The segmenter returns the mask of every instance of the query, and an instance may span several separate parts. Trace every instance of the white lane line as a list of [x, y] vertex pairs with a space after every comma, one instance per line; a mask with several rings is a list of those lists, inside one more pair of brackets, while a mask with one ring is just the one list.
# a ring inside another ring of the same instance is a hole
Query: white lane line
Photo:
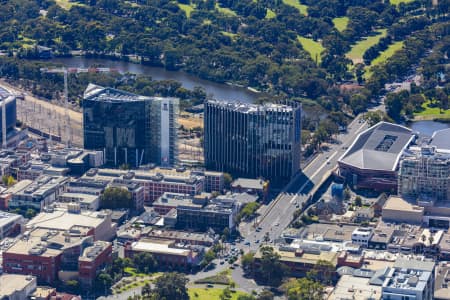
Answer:
[[326, 166], [329, 161], [338, 153], [336, 152], [335, 152], [322, 164], [310, 178], [312, 179], [313, 178], [322, 170], [324, 166]]

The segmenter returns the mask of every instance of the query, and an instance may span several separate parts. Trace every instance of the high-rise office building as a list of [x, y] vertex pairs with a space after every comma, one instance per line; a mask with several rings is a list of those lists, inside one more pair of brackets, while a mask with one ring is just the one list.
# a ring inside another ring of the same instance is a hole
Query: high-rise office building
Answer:
[[106, 88], [90, 84], [84, 93], [83, 112], [84, 149], [102, 150], [104, 154], [104, 160], [107, 165], [118, 166], [124, 164], [137, 167], [143, 164], [152, 163], [165, 166], [174, 165], [177, 159], [176, 143], [177, 137], [177, 119], [179, 100], [175, 98], [149, 97], [141, 96], [111, 88]]
[[286, 104], [269, 104], [259, 105], [221, 102], [217, 101], [207, 101], [205, 105], [204, 129], [205, 133], [204, 142], [205, 164], [208, 169], [226, 172], [239, 176], [252, 177], [264, 177], [274, 183], [281, 183], [287, 181], [300, 170], [301, 144], [301, 104], [296, 102], [290, 102]]

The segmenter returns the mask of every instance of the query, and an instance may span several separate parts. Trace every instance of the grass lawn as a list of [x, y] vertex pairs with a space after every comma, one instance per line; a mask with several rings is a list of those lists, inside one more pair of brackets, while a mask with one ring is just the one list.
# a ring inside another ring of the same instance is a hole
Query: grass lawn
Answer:
[[389, 2], [393, 5], [399, 5], [401, 3], [409, 3], [414, 1], [416, 0], [390, 0]]
[[74, 5], [84, 6], [82, 5], [85, 5], [80, 3], [74, 2], [72, 2], [68, 0], [55, 0], [56, 4], [60, 6], [62, 8], [66, 10], [70, 10], [70, 8]]
[[387, 30], [385, 29], [381, 29], [376, 31], [377, 34], [364, 38], [352, 46], [351, 50], [345, 55], [355, 63], [362, 62], [362, 59], [363, 55], [367, 49], [374, 45], [378, 43], [381, 38], [386, 36], [387, 32]]
[[346, 29], [349, 22], [349, 18], [347, 17], [338, 17], [340, 18], [335, 18], [332, 20], [334, 25], [338, 31], [342, 32], [343, 31]]
[[429, 100], [425, 102], [422, 105], [423, 111], [414, 113], [414, 115], [415, 119], [422, 120], [429, 120], [442, 118], [446, 118], [446, 119], [450, 118], [450, 109], [440, 111], [439, 107], [430, 107], [430, 102]]
[[177, 3], [177, 4], [181, 10], [183, 10], [188, 18], [190, 18], [190, 16], [193, 10], [195, 9], [193, 4], [192, 3], [188, 5], [188, 4]]
[[215, 7], [220, 13], [230, 16], [237, 16], [237, 14], [232, 10], [228, 8], [224, 8], [220, 7], [218, 3], [217, 2]]
[[311, 39], [298, 36], [297, 38], [298, 40], [302, 45], [305, 51], [309, 52], [313, 60], [316, 61], [316, 57], [317, 59], [317, 63], [321, 63], [321, 53], [326, 49], [321, 45], [322, 44]]
[[307, 15], [307, 10], [308, 6], [300, 3], [300, 0], [282, 0], [284, 4], [292, 6], [296, 8], [300, 11], [301, 14], [306, 15]]
[[233, 33], [225, 31], [221, 31], [222, 34], [229, 37], [233, 40], [235, 40], [237, 35], [236, 33]]
[[269, 10], [267, 7], [266, 14], [265, 18], [267, 19], [271, 19], [276, 17], [276, 13], [270, 9]]
[[[219, 300], [222, 293], [222, 289], [214, 288], [189, 288], [188, 292], [189, 294], [190, 299], [203, 300]], [[236, 300], [240, 295], [247, 295], [246, 293], [239, 291], [234, 291], [236, 292], [232, 292], [232, 300]]]
[[399, 41], [389, 45], [389, 47], [388, 48], [380, 53], [380, 55], [371, 62], [371, 66], [377, 65], [383, 63], [389, 58], [397, 51], [401, 49], [404, 43], [403, 41]]
[[366, 66], [366, 70], [364, 76], [366, 78], [370, 78], [371, 74], [370, 68], [379, 64], [386, 62], [387, 59], [391, 57], [394, 53], [402, 48], [404, 42], [403, 41], [399, 41], [390, 45], [386, 50], [381, 52], [379, 56], [372, 61], [370, 66]]

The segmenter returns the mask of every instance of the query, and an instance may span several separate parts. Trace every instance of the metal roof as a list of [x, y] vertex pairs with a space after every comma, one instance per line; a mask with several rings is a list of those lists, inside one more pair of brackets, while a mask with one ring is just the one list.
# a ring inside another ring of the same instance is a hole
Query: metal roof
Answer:
[[415, 137], [412, 130], [400, 125], [385, 122], [381, 122], [359, 134], [357, 138], [354, 142], [339, 160], [339, 163], [343, 163], [360, 169], [364, 169], [388, 171], [395, 171], [400, 157], [403, 152], [413, 140]]
[[446, 128], [448, 129], [439, 130], [434, 132], [432, 136], [432, 140], [430, 143], [431, 145], [436, 147], [438, 149], [450, 150], [450, 128]]

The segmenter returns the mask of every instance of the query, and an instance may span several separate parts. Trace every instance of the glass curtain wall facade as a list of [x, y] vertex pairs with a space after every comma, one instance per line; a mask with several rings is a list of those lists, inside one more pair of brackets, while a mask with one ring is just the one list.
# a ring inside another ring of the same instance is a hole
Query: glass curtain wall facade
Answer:
[[125, 164], [131, 167], [137, 167], [144, 164], [153, 163], [166, 166], [175, 165], [177, 158], [176, 144], [177, 128], [178, 99], [172, 98], [145, 97], [109, 88], [88, 88], [84, 96], [83, 108], [84, 148], [104, 151], [105, 164], [116, 167]]
[[301, 103], [291, 102], [284, 104], [253, 105], [234, 103], [228, 103], [208, 100], [205, 104], [205, 135], [204, 139], [205, 165], [209, 169], [227, 172], [237, 176], [254, 177], [264, 177], [274, 183], [284, 183], [293, 177], [300, 169], [301, 143]]

